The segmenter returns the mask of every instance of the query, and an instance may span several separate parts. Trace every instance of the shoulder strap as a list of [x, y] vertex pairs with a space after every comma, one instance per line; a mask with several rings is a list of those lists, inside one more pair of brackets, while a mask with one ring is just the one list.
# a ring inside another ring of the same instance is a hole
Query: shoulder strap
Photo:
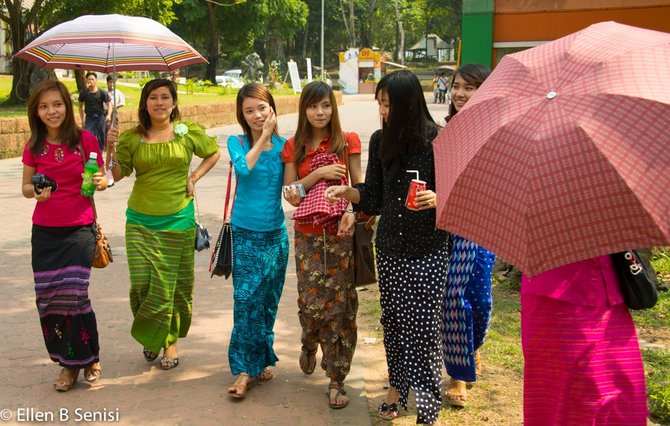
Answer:
[[[232, 159], [229, 163], [229, 173], [227, 185], [226, 196], [223, 218], [224, 223], [230, 220], [230, 215], [232, 214], [232, 210], [234, 203], [238, 183], [236, 178], [235, 184], [235, 188], [233, 193], [232, 202], [231, 201], [230, 198], [231, 181], [232, 177], [233, 166]], [[239, 135], [238, 138], [242, 147], [243, 147], [243, 140]], [[229, 212], [228, 205], [230, 201], [230, 210]]]

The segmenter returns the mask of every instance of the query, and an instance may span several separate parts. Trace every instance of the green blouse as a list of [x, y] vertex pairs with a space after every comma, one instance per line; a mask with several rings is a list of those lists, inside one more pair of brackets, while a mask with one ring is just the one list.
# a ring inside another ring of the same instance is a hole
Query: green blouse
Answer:
[[[193, 197], [186, 195], [186, 188], [190, 165], [193, 154], [202, 158], [206, 158], [219, 150], [216, 138], [206, 135], [203, 128], [189, 121], [181, 121], [186, 125], [188, 130], [185, 135], [178, 135], [173, 139], [165, 142], [151, 143], [143, 143], [141, 135], [134, 129], [128, 130], [120, 134], [116, 157], [121, 167], [123, 176], [129, 176], [135, 171], [136, 179], [133, 189], [128, 201], [128, 207], [139, 213], [147, 215], [169, 215], [184, 209]], [[174, 122], [175, 128], [181, 122]]]

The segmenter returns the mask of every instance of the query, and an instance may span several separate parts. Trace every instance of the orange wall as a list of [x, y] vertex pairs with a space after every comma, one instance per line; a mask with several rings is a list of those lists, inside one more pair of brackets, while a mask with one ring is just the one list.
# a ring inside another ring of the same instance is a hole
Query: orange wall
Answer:
[[[670, 32], [670, 0], [668, 5], [652, 7], [630, 7], [614, 9], [564, 10], [553, 10], [529, 12], [510, 12], [500, 13], [499, 10], [510, 10], [508, 6], [509, 0], [503, 2], [505, 7], [500, 9], [497, 0], [494, 16], [493, 42], [542, 41], [548, 41], [556, 39], [580, 30], [594, 23], [610, 20], [629, 25], [651, 29], [659, 31]], [[539, 3], [577, 3], [577, 1], [543, 1]], [[618, 1], [625, 4], [625, 0]], [[664, 2], [655, 1], [656, 4]]]
[[670, 6], [670, 0], [495, 0], [495, 13], [506, 13], [529, 12], [565, 10], [608, 9], [659, 6]]

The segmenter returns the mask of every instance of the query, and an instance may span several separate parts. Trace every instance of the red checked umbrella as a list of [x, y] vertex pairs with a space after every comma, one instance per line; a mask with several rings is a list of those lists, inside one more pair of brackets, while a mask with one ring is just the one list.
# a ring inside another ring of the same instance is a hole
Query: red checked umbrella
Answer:
[[670, 244], [670, 34], [632, 27], [612, 22], [604, 22], [538, 47], [506, 56], [475, 94], [439, 135], [435, 143], [436, 191], [438, 195], [438, 227], [465, 237], [495, 252], [530, 276], [575, 261], [626, 249]]

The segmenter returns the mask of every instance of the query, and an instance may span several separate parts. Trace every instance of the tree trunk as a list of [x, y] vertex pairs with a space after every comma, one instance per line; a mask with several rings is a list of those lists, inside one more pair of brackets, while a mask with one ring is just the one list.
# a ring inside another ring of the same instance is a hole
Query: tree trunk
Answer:
[[206, 79], [216, 85], [216, 71], [218, 66], [219, 52], [219, 41], [216, 20], [215, 5], [210, 2], [207, 2], [209, 30], [208, 53], [208, 57], [209, 63], [206, 72]]
[[349, 26], [351, 31], [350, 36], [351, 34], [351, 43], [352, 47], [356, 47], [357, 45], [357, 41], [355, 25], [355, 19], [354, 0], [349, 0], [349, 20], [350, 18]]
[[302, 57], [305, 58], [308, 56], [307, 53], [307, 49], [309, 37], [309, 19], [308, 19], [305, 26], [304, 33], [302, 51]]
[[74, 70], [74, 76], [77, 87], [77, 90], [80, 92], [86, 89], [86, 83], [85, 74], [83, 70], [77, 69], [78, 70]]
[[400, 62], [400, 64], [404, 65], [404, 60], [405, 38], [405, 34], [400, 13], [399, 0], [395, 0], [396, 24], [397, 32], [399, 40], [397, 44], [397, 50], [396, 52], [397, 58]]
[[[35, 0], [31, 9], [24, 13], [21, 0], [4, 0], [0, 5], [4, 5], [6, 12], [0, 18], [8, 24], [11, 43], [12, 53], [16, 53], [26, 45], [26, 35], [29, 34], [32, 38], [32, 30], [37, 13], [41, 8], [43, 0]], [[33, 80], [33, 73], [37, 68], [32, 64], [21, 59], [12, 59], [12, 87], [8, 103], [13, 104], [25, 104], [29, 96], [31, 87], [36, 83]]]

